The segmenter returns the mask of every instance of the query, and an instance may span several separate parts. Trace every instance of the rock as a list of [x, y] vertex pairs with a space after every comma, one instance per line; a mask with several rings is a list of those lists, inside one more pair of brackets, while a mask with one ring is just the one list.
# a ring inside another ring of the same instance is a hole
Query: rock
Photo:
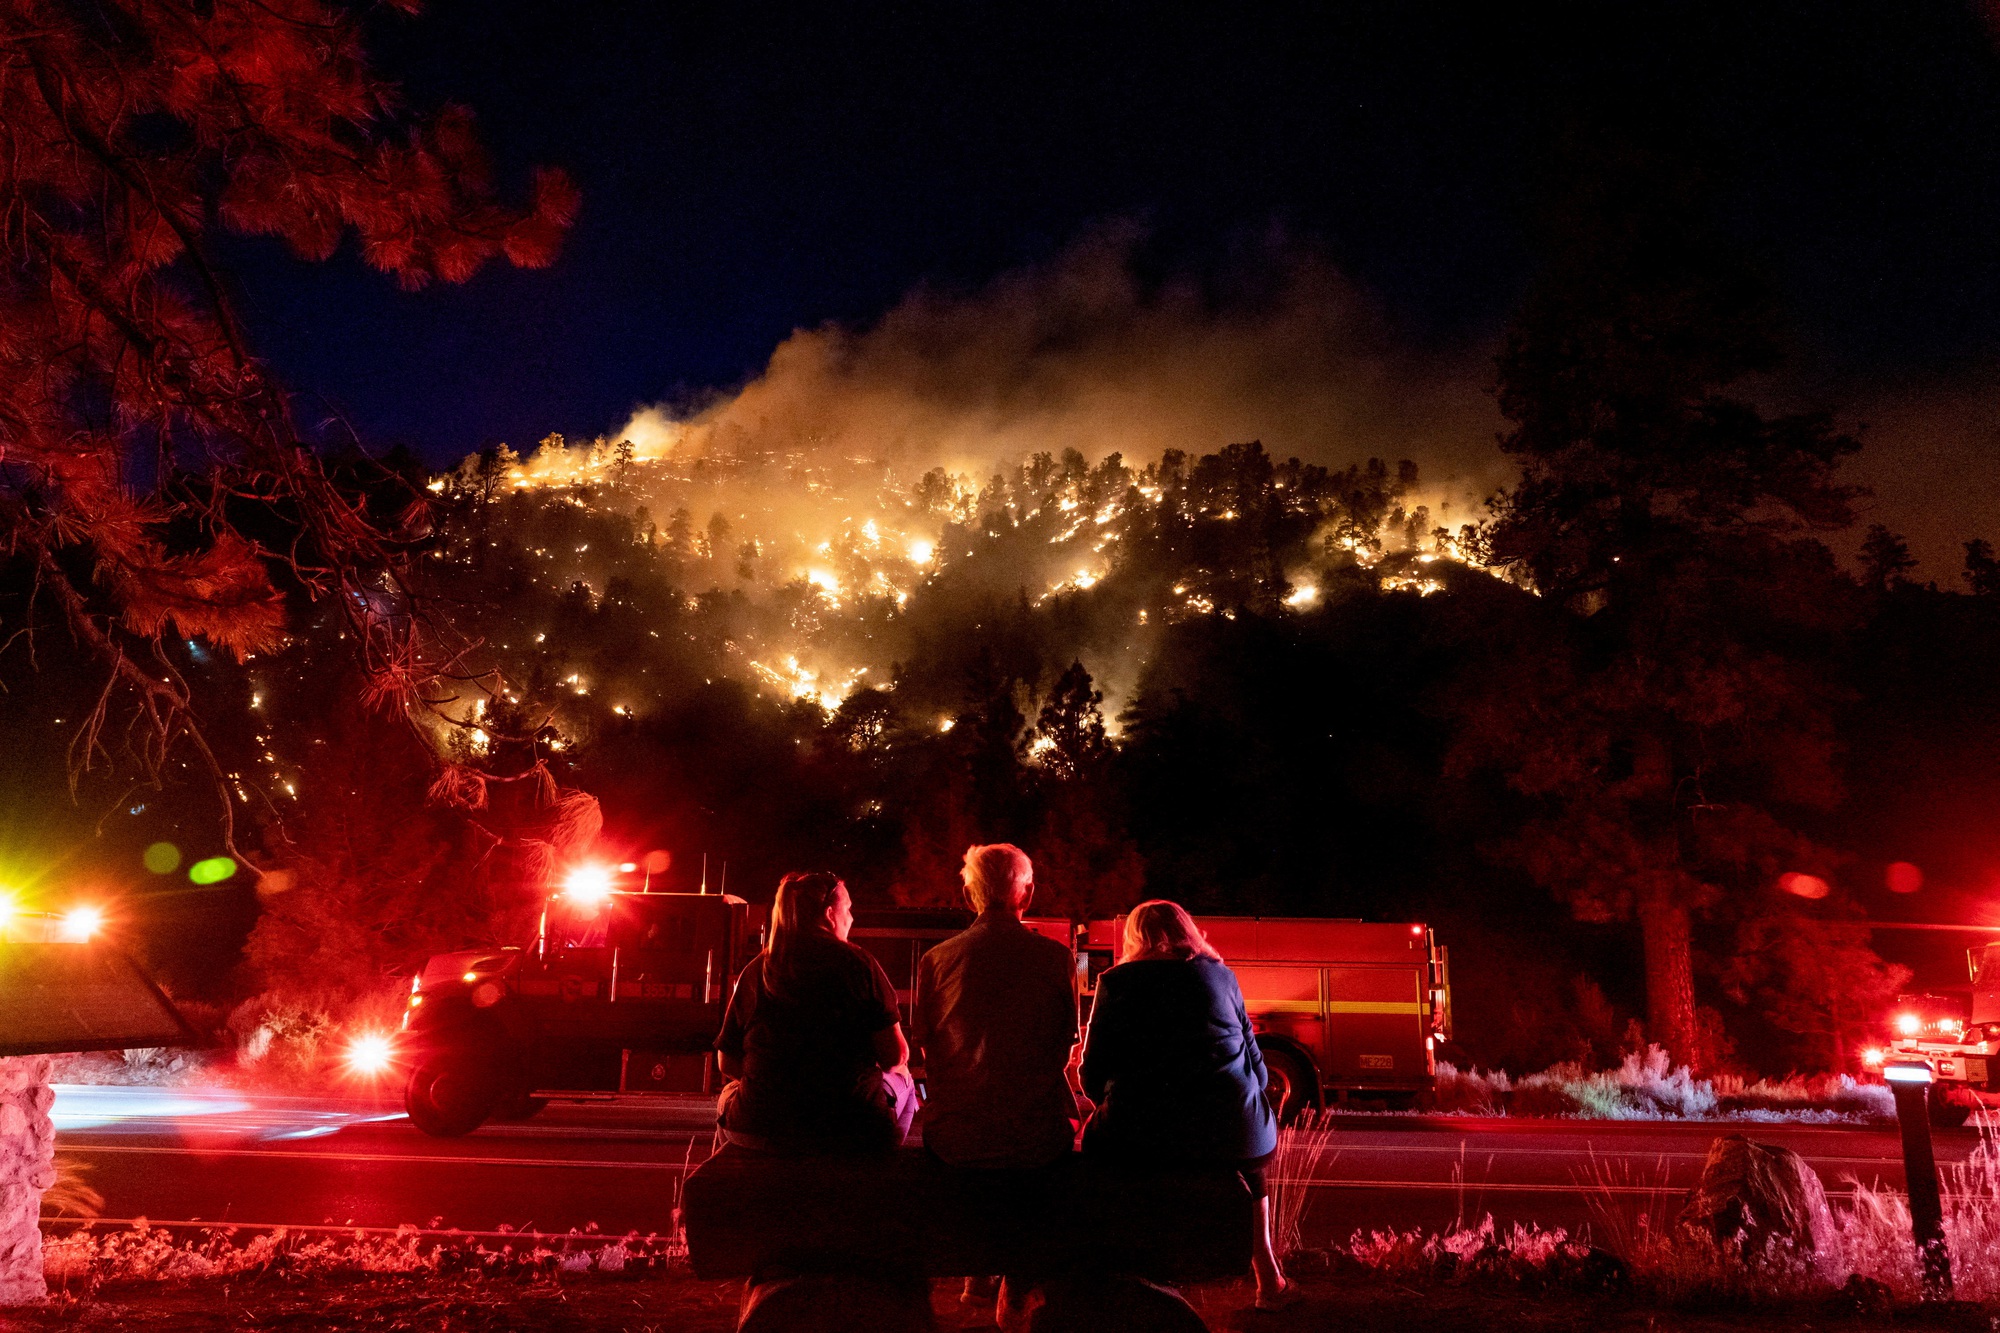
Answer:
[[0, 1307], [36, 1302], [46, 1296], [39, 1219], [42, 1196], [55, 1181], [53, 1124], [49, 1114], [54, 1095], [47, 1082], [51, 1063], [48, 1056], [0, 1058]]
[[1828, 1284], [1837, 1285], [1848, 1275], [1842, 1248], [1821, 1180], [1799, 1154], [1781, 1146], [1754, 1143], [1740, 1134], [1719, 1137], [1711, 1144], [1700, 1181], [1681, 1214], [1680, 1221], [1708, 1233], [1719, 1244], [1737, 1247], [1747, 1261], [1773, 1261], [1788, 1255], [1807, 1262]]
[[1859, 1313], [1873, 1315], [1884, 1315], [1892, 1312], [1895, 1303], [1893, 1293], [1886, 1284], [1857, 1273], [1850, 1276], [1841, 1290], [1841, 1297]]

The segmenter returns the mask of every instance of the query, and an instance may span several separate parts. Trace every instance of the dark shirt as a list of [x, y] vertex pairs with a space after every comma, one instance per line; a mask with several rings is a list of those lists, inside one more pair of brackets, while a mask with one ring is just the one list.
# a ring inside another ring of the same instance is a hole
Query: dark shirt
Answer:
[[1034, 932], [1009, 913], [983, 914], [972, 927], [932, 948], [919, 962], [912, 1037], [923, 1053], [929, 1097], [924, 1110], [924, 1143], [944, 1162], [965, 1167], [1026, 1168], [1046, 1165], [1070, 1151], [1076, 1106], [1066, 1078], [1067, 1061], [1077, 1038], [1074, 954], [1068, 947]]
[[738, 977], [715, 1047], [742, 1063], [741, 1085], [732, 1102], [729, 1128], [768, 1139], [800, 1142], [835, 1141], [872, 1135], [878, 1114], [856, 1090], [862, 1078], [879, 1068], [873, 1038], [899, 1021], [894, 989], [880, 965], [864, 951], [830, 935], [810, 935], [799, 940], [793, 979], [776, 994], [766, 978], [767, 953], [752, 960]]
[[1218, 959], [1141, 959], [1114, 967], [1100, 976], [1082, 1062], [1083, 1089], [1099, 1105], [1085, 1140], [1086, 1151], [1158, 1161], [1244, 1162], [1276, 1149], [1275, 1119], [1264, 1093], [1265, 1069], [1234, 973]]

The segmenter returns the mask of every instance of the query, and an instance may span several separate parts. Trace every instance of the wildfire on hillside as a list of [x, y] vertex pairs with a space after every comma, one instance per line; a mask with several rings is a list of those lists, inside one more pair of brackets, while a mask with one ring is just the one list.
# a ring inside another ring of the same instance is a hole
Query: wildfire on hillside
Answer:
[[[455, 687], [436, 707], [441, 742], [476, 757], [490, 744], [489, 702], [542, 698], [557, 736], [574, 733], [591, 705], [618, 719], [644, 717], [675, 671], [697, 660], [709, 685], [720, 675], [833, 717], [858, 689], [896, 690], [899, 666], [946, 639], [985, 629], [972, 607], [1011, 607], [1010, 618], [1045, 616], [1092, 672], [1117, 711], [1163, 632], [1179, 621], [1259, 609], [1278, 615], [1315, 613], [1338, 586], [1430, 594], [1443, 588], [1444, 566], [1465, 564], [1464, 544], [1419, 499], [1414, 469], [1372, 463], [1339, 471], [1270, 460], [1254, 445], [1196, 459], [1172, 453], [1134, 469], [1115, 453], [1091, 463], [1074, 451], [1036, 454], [996, 467], [986, 480], [940, 468], [907, 477], [885, 462], [812, 453], [693, 453], [656, 428], [642, 445], [608, 438], [575, 445], [552, 435], [526, 458], [503, 449], [471, 457], [430, 484], [445, 517], [432, 571], [477, 579], [503, 568], [532, 595], [509, 599], [480, 630], [478, 688]], [[646, 628], [611, 657], [570, 641], [567, 621], [608, 611]]]

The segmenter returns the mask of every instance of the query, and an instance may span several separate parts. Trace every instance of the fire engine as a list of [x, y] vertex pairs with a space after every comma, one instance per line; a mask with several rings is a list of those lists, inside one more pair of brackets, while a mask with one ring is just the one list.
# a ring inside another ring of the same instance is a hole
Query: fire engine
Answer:
[[1968, 968], [1972, 985], [1969, 1008], [1963, 998], [1932, 995], [1902, 996], [1891, 1020], [1891, 1040], [1887, 1051], [1869, 1051], [1869, 1063], [1879, 1065], [1888, 1060], [1921, 1059], [1931, 1066], [1936, 1083], [1932, 1086], [1961, 1094], [1951, 1099], [1963, 1104], [1972, 1100], [1963, 1094], [2000, 1092], [2000, 944], [1988, 944], [1968, 950]]
[[709, 1093], [717, 1090], [710, 1052], [736, 974], [762, 946], [762, 912], [738, 897], [723, 894], [653, 893], [645, 879], [621, 878], [600, 867], [583, 867], [546, 904], [531, 946], [433, 955], [413, 982], [398, 1037], [362, 1039], [349, 1051], [356, 1068], [398, 1062], [409, 1068], [404, 1102], [411, 1121], [426, 1134], [449, 1137], [468, 1133], [491, 1117], [523, 1119], [541, 1109], [548, 1095], [606, 1095], [635, 1092]]
[[[1305, 1110], [1335, 1101], [1363, 1100], [1394, 1106], [1412, 1106], [1435, 1085], [1436, 1046], [1452, 1035], [1448, 953], [1424, 924], [1316, 918], [1197, 917], [1198, 926], [1236, 974], [1267, 1067], [1268, 1093], [1282, 1120], [1289, 1121]], [[1089, 921], [1078, 933], [1087, 984], [1116, 961], [1124, 918]]]
[[[762, 947], [764, 912], [729, 894], [650, 893], [646, 884], [585, 866], [547, 901], [533, 945], [434, 955], [413, 982], [399, 1035], [362, 1034], [349, 1047], [349, 1063], [364, 1073], [406, 1067], [405, 1107], [412, 1122], [427, 1135], [462, 1136], [491, 1118], [525, 1119], [555, 1096], [571, 1098], [637, 1093], [712, 1094], [718, 1087], [711, 1049], [736, 975]], [[1425, 926], [1340, 920], [1209, 917], [1198, 922], [1239, 978], [1265, 1060], [1273, 1105], [1287, 1120], [1332, 1098], [1410, 1103], [1433, 1085], [1436, 1043], [1451, 1033], [1447, 955]], [[859, 910], [849, 939], [883, 964], [908, 1025], [918, 962], [927, 950], [972, 923], [966, 910]], [[1083, 1020], [1098, 975], [1116, 961], [1123, 917], [1078, 924], [1055, 918], [1028, 918], [1029, 927], [1074, 949]]]

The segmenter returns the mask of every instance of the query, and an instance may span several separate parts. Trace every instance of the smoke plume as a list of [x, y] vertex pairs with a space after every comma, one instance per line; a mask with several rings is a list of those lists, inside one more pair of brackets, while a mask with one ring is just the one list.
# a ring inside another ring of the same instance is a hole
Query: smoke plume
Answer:
[[1092, 460], [1117, 451], [1136, 463], [1176, 448], [1199, 454], [1236, 441], [1261, 440], [1272, 455], [1340, 465], [1372, 457], [1415, 459], [1434, 513], [1460, 522], [1508, 473], [1492, 441], [1500, 421], [1489, 393], [1491, 349], [1415, 351], [1348, 280], [1319, 258], [1273, 242], [1221, 283], [1181, 278], [1151, 285], [1134, 274], [1139, 230], [1118, 224], [1088, 236], [1051, 262], [1013, 272], [970, 296], [920, 288], [865, 331], [831, 325], [796, 332], [777, 348], [764, 372], [741, 390], [684, 419], [658, 406], [641, 409], [610, 439], [630, 439], [640, 456], [792, 458], [880, 463], [907, 477], [938, 467], [978, 479], [1026, 454], [1074, 448]]

